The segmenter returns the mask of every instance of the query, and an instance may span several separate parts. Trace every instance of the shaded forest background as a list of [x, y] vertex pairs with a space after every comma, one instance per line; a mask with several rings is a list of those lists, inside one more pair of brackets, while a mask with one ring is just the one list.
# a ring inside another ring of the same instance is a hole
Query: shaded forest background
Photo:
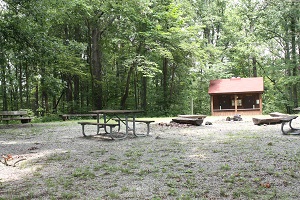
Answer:
[[300, 11], [300, 2], [296, 0], [121, 0], [117, 1], [107, 0], [0, 0], [0, 110], [11, 110], [28, 109], [38, 116], [44, 116], [63, 113], [85, 113], [93, 109], [144, 109], [147, 116], [167, 116], [192, 113], [191, 103], [193, 102], [193, 113], [210, 114], [210, 98], [208, 94], [209, 80], [234, 77], [264, 77], [265, 91], [263, 98], [263, 112], [267, 113], [275, 111], [291, 113], [293, 108], [298, 107], [300, 58]]

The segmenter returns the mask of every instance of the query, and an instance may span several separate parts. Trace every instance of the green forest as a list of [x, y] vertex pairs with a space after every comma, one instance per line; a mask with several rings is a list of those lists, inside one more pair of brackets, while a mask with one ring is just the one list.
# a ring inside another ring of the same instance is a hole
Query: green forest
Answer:
[[263, 113], [276, 112], [290, 113], [299, 106], [300, 42], [300, 0], [113, 0], [0, 0], [0, 110], [29, 110], [36, 116], [46, 116], [67, 113], [86, 113], [93, 109], [142, 109], [148, 117], [168, 116], [192, 113], [210, 114], [210, 98], [208, 88], [210, 80], [238, 77], [264, 77]]

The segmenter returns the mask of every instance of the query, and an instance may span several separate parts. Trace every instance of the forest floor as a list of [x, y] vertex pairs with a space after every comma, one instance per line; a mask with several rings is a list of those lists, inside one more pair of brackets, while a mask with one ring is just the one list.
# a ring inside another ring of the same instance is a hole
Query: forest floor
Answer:
[[[0, 154], [6, 156], [10, 154], [14, 160], [7, 161], [12, 165], [18, 161], [14, 166], [7, 166], [0, 162], [0, 199], [151, 199], [155, 200], [164, 199], [300, 199], [300, 136], [282, 135], [279, 124], [258, 126], [254, 125], [251, 118], [242, 116], [244, 121], [225, 121], [225, 117], [207, 117], [202, 126], [167, 126], [170, 119], [157, 119], [155, 124], [151, 124], [150, 136], [137, 138], [131, 137], [116, 141], [104, 140], [98, 137], [83, 137], [81, 133], [81, 126], [75, 121], [36, 124], [10, 125], [0, 125]], [[147, 127], [143, 124], [137, 124], [138, 131], [145, 132]], [[96, 129], [90, 125], [86, 130], [91, 133]], [[295, 119], [295, 126], [300, 125], [300, 119]], [[203, 125], [207, 121], [211, 121], [213, 125]]]

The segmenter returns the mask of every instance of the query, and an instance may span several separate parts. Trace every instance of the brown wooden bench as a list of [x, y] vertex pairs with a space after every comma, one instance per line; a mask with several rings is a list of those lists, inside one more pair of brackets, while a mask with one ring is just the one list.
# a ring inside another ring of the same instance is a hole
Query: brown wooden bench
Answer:
[[[299, 116], [287, 116], [280, 120], [281, 124], [281, 130], [284, 135], [290, 134], [295, 135], [296, 135], [300, 134], [300, 129], [293, 128], [292, 125], [292, 121], [298, 117]], [[289, 124], [289, 128], [288, 130], [284, 130], [286, 129], [284, 128], [286, 124]]]
[[91, 117], [96, 118], [97, 116], [97, 114], [93, 114], [91, 113], [89, 114], [63, 114], [59, 116], [63, 119], [61, 120], [65, 121], [68, 120], [72, 117]]
[[[156, 121], [152, 120], [149, 120], [135, 119], [135, 122], [144, 123], [147, 125], [147, 134], [145, 135], [149, 135], [150, 131], [150, 124]], [[116, 123], [117, 121], [120, 127], [120, 122], [121, 120], [124, 124], [124, 121], [126, 121], [126, 119], [113, 118], [114, 121], [115, 119]], [[129, 123], [130, 122], [133, 122], [133, 119], [129, 118], [131, 119], [127, 119]]]
[[[97, 126], [97, 134], [99, 134], [100, 128], [105, 128], [105, 126], [106, 126], [110, 127], [109, 132], [109, 134], [112, 134], [112, 128], [116, 127], [117, 126], [119, 125], [117, 124], [105, 123], [89, 122], [79, 122], [77, 123], [82, 125], [82, 133], [86, 138], [87, 134], [86, 136], [84, 128], [87, 125], [93, 125]], [[112, 139], [114, 139], [113, 136]]]
[[31, 120], [32, 118], [28, 116], [28, 112], [26, 111], [0, 111], [0, 120], [2, 121], [6, 121], [6, 123], [7, 123], [12, 120], [18, 120], [22, 122], [20, 123], [27, 123], [31, 122]]

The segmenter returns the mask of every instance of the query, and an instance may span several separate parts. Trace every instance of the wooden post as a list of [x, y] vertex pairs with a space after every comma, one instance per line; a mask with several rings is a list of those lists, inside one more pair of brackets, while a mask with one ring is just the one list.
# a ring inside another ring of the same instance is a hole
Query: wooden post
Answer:
[[211, 103], [211, 113], [213, 117], [214, 115], [213, 103], [214, 95], [211, 95], [211, 99], [210, 97]]
[[262, 94], [259, 94], [259, 102], [260, 114], [262, 114]]
[[237, 105], [238, 101], [237, 103], [238, 95], [236, 95], [234, 96], [235, 102], [235, 114], [237, 114]]

